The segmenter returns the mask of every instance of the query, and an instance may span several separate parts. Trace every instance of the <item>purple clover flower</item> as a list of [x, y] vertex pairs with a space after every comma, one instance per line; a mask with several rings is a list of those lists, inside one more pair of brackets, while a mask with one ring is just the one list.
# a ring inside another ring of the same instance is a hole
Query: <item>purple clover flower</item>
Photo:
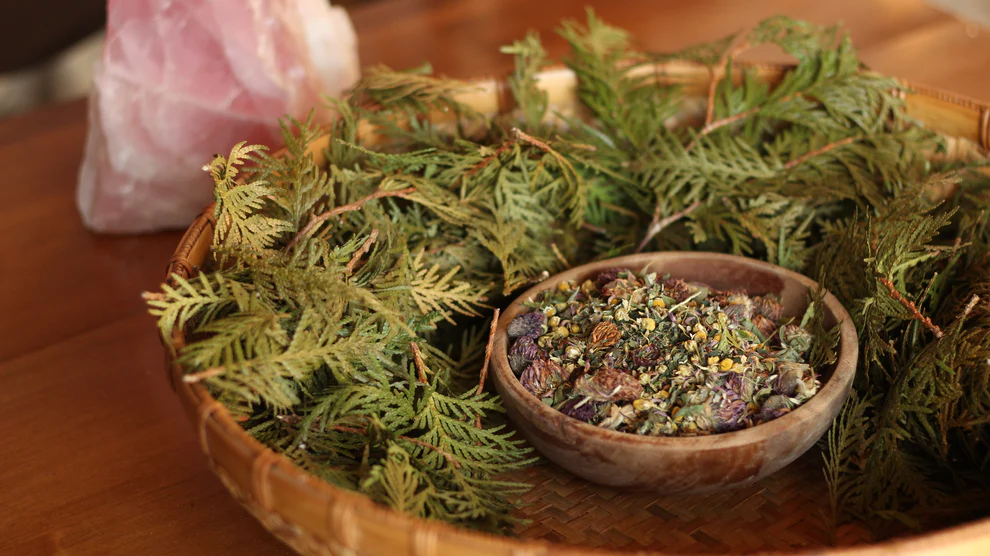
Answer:
[[546, 321], [546, 316], [541, 312], [535, 311], [520, 315], [513, 319], [506, 328], [507, 335], [511, 338], [518, 338], [523, 337], [536, 338], [543, 334]]
[[508, 353], [508, 359], [510, 367], [516, 375], [520, 374], [538, 355], [539, 349], [532, 337], [525, 336], [517, 339]]

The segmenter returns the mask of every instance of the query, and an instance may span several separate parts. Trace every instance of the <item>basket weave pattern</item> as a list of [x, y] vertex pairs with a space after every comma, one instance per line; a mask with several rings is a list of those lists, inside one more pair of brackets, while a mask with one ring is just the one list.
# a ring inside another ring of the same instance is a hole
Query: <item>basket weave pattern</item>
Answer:
[[534, 488], [524, 496], [521, 514], [533, 523], [517, 529], [519, 536], [582, 546], [646, 549], [673, 554], [686, 553], [769, 552], [836, 545], [847, 546], [871, 542], [872, 535], [860, 525], [841, 527], [833, 544], [831, 527], [827, 519], [827, 491], [821, 469], [821, 453], [814, 449], [776, 474], [742, 489], [711, 494], [659, 497], [654, 493], [622, 493], [588, 483], [550, 464], [535, 466], [517, 474], [512, 478], [533, 484]]
[[[790, 552], [815, 548], [817, 553], [870, 554], [896, 552], [916, 554], [990, 554], [990, 520], [916, 537], [874, 544], [869, 532], [857, 525], [841, 527], [834, 534], [827, 520], [828, 498], [821, 467], [821, 454], [814, 450], [774, 475], [741, 490], [693, 496], [663, 497], [648, 493], [621, 493], [580, 480], [548, 463], [532, 466], [510, 477], [535, 485], [524, 497], [519, 515], [532, 521], [516, 529], [517, 538], [497, 537], [418, 519], [378, 506], [363, 496], [336, 488], [310, 475], [250, 437], [202, 385], [182, 382], [183, 371], [174, 361], [174, 353], [186, 343], [181, 330], [175, 330], [166, 348], [170, 381], [196, 430], [208, 463], [234, 497], [270, 531], [301, 554], [322, 555], [517, 556], [603, 554], [614, 549], [643, 554]], [[985, 157], [990, 147], [990, 106], [939, 91], [915, 87], [905, 100], [910, 115], [948, 138], [950, 158]], [[209, 206], [186, 232], [168, 266], [167, 276], [192, 277], [208, 259], [215, 223]], [[705, 67], [673, 62], [650, 68], [660, 82], [681, 84], [687, 96], [704, 96], [711, 78]], [[514, 107], [505, 80], [485, 80], [460, 100], [489, 115], [511, 112]], [[581, 112], [575, 92], [575, 76], [566, 69], [545, 71], [541, 84], [549, 93], [550, 104], [561, 113]], [[781, 66], [757, 66], [761, 78], [775, 82], [788, 68]], [[319, 164], [324, 140], [309, 149]]]

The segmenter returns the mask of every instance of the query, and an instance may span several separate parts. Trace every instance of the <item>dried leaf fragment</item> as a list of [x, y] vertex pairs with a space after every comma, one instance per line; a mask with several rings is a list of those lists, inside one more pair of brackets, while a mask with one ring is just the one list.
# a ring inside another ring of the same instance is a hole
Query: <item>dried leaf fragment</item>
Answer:
[[643, 392], [643, 387], [637, 379], [626, 373], [610, 368], [604, 368], [592, 374], [584, 374], [576, 380], [572, 391], [579, 396], [588, 397], [595, 401], [630, 401], [639, 398]]

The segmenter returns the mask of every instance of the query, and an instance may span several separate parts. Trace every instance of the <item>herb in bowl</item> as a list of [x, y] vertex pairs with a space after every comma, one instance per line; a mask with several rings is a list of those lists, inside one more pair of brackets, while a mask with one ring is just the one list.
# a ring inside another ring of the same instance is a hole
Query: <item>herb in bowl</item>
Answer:
[[801, 325], [781, 319], [781, 301], [773, 295], [755, 296], [739, 291], [720, 291], [704, 284], [650, 274], [639, 276], [627, 269], [612, 269], [582, 283], [563, 281], [556, 288], [542, 291], [533, 303], [534, 310], [511, 321], [506, 333], [515, 340], [509, 353], [510, 366], [528, 391], [567, 415], [602, 427], [644, 435], [695, 436], [727, 432], [758, 425], [783, 415], [811, 398], [821, 386], [817, 375], [805, 357], [812, 345], [812, 333]]

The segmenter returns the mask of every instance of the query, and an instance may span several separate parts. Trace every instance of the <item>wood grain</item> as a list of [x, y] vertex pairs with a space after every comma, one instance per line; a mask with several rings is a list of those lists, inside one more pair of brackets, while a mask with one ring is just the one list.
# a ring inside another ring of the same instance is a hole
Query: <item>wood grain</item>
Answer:
[[[92, 236], [82, 226], [76, 212], [74, 187], [85, 135], [85, 111], [82, 103], [71, 103], [0, 122], [0, 165], [5, 177], [0, 186], [5, 201], [0, 207], [0, 433], [6, 444], [0, 454], [0, 554], [283, 554], [289, 552], [233, 501], [206, 466], [195, 437], [162, 375], [162, 352], [150, 318], [145, 316], [139, 293], [157, 286], [180, 233], [125, 237]], [[630, 29], [641, 44], [652, 49], [671, 49], [723, 35], [778, 11], [827, 24], [843, 18], [868, 63], [880, 71], [982, 99], [990, 99], [990, 77], [984, 72], [990, 53], [989, 36], [928, 7], [918, 0], [838, 0], [834, 2], [755, 0], [748, 2], [701, 0], [693, 2], [632, 0], [588, 2], [607, 20]], [[551, 32], [562, 17], [582, 17], [582, 4], [561, 0], [382, 0], [353, 10], [363, 62], [406, 67], [430, 60], [439, 72], [464, 78], [506, 73], [511, 62], [496, 49], [532, 28], [540, 31], [553, 55], [564, 53], [564, 43]]]

